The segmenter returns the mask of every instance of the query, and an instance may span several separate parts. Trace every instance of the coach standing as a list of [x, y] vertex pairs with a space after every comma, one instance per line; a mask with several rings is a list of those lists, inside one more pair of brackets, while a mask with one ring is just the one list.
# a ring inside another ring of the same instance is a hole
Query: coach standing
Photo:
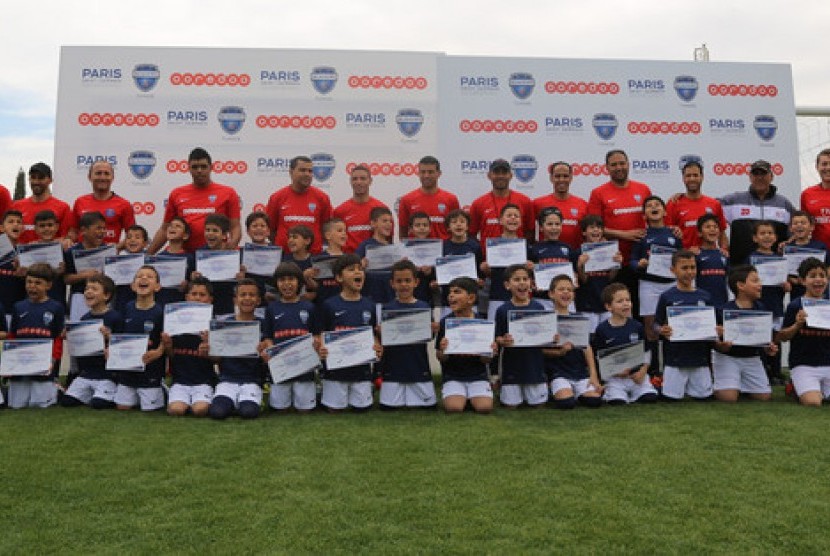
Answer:
[[456, 195], [439, 187], [438, 183], [441, 173], [439, 160], [432, 156], [425, 156], [420, 159], [418, 166], [418, 175], [420, 183], [420, 187], [409, 192], [400, 198], [398, 206], [399, 239], [408, 237], [409, 222], [411, 215], [416, 212], [424, 212], [430, 217], [430, 237], [434, 238], [447, 239], [449, 235], [446, 229], [444, 220], [450, 212], [459, 208], [459, 202]]
[[[553, 187], [552, 193], [537, 198], [533, 201], [534, 207], [534, 213], [537, 218], [543, 209], [553, 207], [558, 208], [562, 215], [562, 231], [559, 239], [573, 248], [579, 247], [582, 242], [582, 236], [580, 222], [587, 213], [587, 201], [569, 192], [573, 177], [571, 164], [560, 161], [552, 163], [549, 167], [550, 181]], [[538, 237], [542, 240], [542, 231], [540, 226]]]
[[120, 241], [122, 231], [135, 224], [135, 217], [131, 203], [111, 190], [114, 177], [114, 168], [108, 161], [101, 160], [93, 163], [89, 169], [88, 178], [92, 186], [92, 193], [80, 196], [75, 200], [72, 210], [76, 222], [80, 220], [82, 215], [89, 212], [99, 212], [104, 216], [106, 224], [105, 243], [116, 244]]
[[500, 223], [501, 212], [506, 205], [510, 204], [515, 205], [519, 208], [522, 218], [522, 225], [519, 236], [525, 238], [529, 243], [533, 241], [533, 236], [535, 228], [535, 217], [533, 201], [522, 193], [511, 189], [510, 185], [513, 175], [510, 163], [504, 159], [497, 159], [491, 162], [487, 176], [491, 184], [491, 191], [475, 199], [470, 207], [470, 215], [471, 219], [469, 232], [471, 237], [478, 237], [484, 252], [487, 238], [493, 238], [502, 236], [502, 227]]
[[59, 224], [57, 238], [64, 240], [65, 249], [74, 242], [74, 217], [68, 204], [52, 195], [50, 187], [52, 182], [52, 169], [45, 163], [39, 162], [32, 165], [29, 171], [29, 180], [32, 193], [30, 197], [18, 200], [13, 203], [11, 208], [18, 210], [23, 214], [23, 221], [24, 229], [18, 241], [22, 244], [30, 243], [37, 240], [34, 223], [36, 214], [44, 210], [51, 210], [55, 215]]
[[345, 252], [352, 253], [362, 241], [371, 237], [373, 232], [371, 228], [370, 217], [372, 209], [379, 207], [387, 208], [383, 202], [371, 196], [369, 192], [372, 181], [370, 169], [363, 165], [357, 165], [350, 172], [350, 183], [353, 193], [352, 197], [342, 203], [333, 210], [333, 217], [342, 219], [346, 224], [347, 242], [344, 248]]
[[802, 192], [800, 201], [801, 209], [814, 217], [815, 221], [814, 239], [821, 241], [830, 249], [830, 149], [824, 149], [817, 154], [816, 167], [821, 182], [806, 189]]

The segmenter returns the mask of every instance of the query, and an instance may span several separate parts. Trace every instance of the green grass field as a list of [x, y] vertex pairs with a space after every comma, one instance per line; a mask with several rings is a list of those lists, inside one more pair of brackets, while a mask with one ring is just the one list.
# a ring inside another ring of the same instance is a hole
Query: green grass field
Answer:
[[738, 552], [820, 553], [830, 551], [827, 519], [830, 502], [830, 457], [830, 411], [801, 408], [778, 393], [774, 403], [695, 403], [602, 409], [498, 411], [490, 416], [420, 412], [325, 415], [267, 415], [255, 421], [231, 420], [224, 422], [86, 409], [4, 410], [0, 413], [0, 461], [4, 477], [0, 508], [0, 553], [326, 553], [335, 552], [392, 553], [656, 552], [665, 553]]

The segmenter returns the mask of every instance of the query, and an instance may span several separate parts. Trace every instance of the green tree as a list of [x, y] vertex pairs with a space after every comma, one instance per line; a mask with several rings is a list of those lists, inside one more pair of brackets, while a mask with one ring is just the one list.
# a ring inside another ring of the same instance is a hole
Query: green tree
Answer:
[[17, 174], [13, 199], [17, 200], [25, 198], [26, 194], [25, 183], [25, 174], [23, 169], [21, 166]]

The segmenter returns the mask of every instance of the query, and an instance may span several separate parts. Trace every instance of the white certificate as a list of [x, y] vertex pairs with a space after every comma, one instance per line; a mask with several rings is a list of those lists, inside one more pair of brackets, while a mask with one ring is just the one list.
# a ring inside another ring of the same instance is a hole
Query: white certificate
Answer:
[[658, 245], [653, 245], [650, 250], [646, 272], [650, 275], [666, 278], [675, 278], [671, 268], [671, 260], [673, 255], [677, 250], [670, 247]]
[[724, 329], [723, 340], [737, 346], [765, 346], [770, 343], [772, 337], [773, 321], [773, 312], [749, 310], [734, 310], [724, 309], [723, 314], [723, 325]]
[[272, 276], [282, 259], [282, 248], [278, 246], [247, 243], [243, 246], [242, 257], [242, 265], [244, 265], [247, 273], [259, 276]]
[[159, 278], [162, 288], [177, 288], [181, 286], [182, 282], [186, 280], [187, 268], [187, 259], [183, 257], [159, 255], [155, 256], [145, 256], [145, 264], [153, 266], [159, 274]]
[[403, 309], [391, 310], [383, 309], [381, 313], [381, 333], [382, 345], [388, 346], [418, 344], [427, 342], [432, 338], [431, 317], [431, 310], [427, 308], [416, 308], [412, 309]]
[[823, 263], [826, 258], [826, 252], [819, 249], [814, 249], [796, 246], [797, 245], [785, 245], [783, 251], [784, 256], [787, 261], [787, 266], [788, 274], [792, 276], [798, 276], [798, 268], [803, 261], [809, 258], [816, 258]]
[[329, 331], [323, 333], [324, 344], [328, 351], [326, 362], [326, 368], [330, 370], [366, 364], [376, 361], [376, 355], [374, 349], [374, 336], [370, 325], [347, 330]]
[[145, 263], [145, 255], [142, 253], [128, 254], [114, 256], [106, 256], [104, 262], [104, 274], [112, 279], [116, 285], [127, 285], [131, 284], [137, 272]]
[[367, 270], [382, 270], [391, 268], [395, 262], [401, 259], [401, 252], [399, 244], [390, 244], [384, 245], [367, 246], [366, 250]]
[[439, 239], [418, 239], [410, 238], [402, 240], [403, 248], [403, 255], [418, 267], [423, 267], [427, 266], [432, 267], [436, 265], [436, 260], [443, 255], [443, 242]]
[[830, 300], [802, 297], [802, 306], [807, 315], [807, 325], [812, 328], [830, 329]]
[[201, 249], [196, 251], [196, 270], [201, 274], [213, 282], [231, 282], [236, 280], [236, 276], [240, 270], [240, 263], [239, 252], [235, 250], [213, 250]]
[[666, 308], [668, 324], [672, 330], [670, 340], [674, 342], [695, 341], [705, 341], [717, 339], [716, 328], [716, 321], [714, 308], [710, 306], [696, 306], [678, 306]]
[[16, 256], [16, 251], [10, 240], [6, 234], [0, 234], [0, 260], [2, 260]]
[[313, 346], [313, 337], [310, 333], [305, 335], [289, 339], [270, 347], [266, 351], [269, 357], [268, 365], [274, 383], [281, 383], [314, 370], [320, 366], [321, 362], [317, 353]]
[[614, 261], [614, 257], [619, 251], [619, 245], [617, 241], [603, 241], [605, 242], [585, 243], [582, 244], [582, 253], [590, 255], [584, 266], [585, 272], [593, 272], [602, 271], [619, 268], [620, 264]]
[[476, 279], [478, 275], [476, 265], [475, 257], [473, 253], [461, 255], [454, 255], [439, 257], [436, 261], [435, 266], [437, 283], [440, 285], [447, 285], [454, 279], [458, 277], [468, 277]]
[[536, 286], [538, 290], [546, 291], [549, 289], [551, 282], [557, 275], [566, 275], [575, 283], [575, 278], [572, 264], [568, 262], [554, 262], [552, 263], [542, 263], [534, 265], [534, 273]]
[[448, 318], [445, 321], [445, 337], [448, 342], [447, 348], [444, 353], [449, 355], [456, 354], [493, 356], [492, 344], [495, 338], [495, 324], [493, 320]]
[[20, 339], [16, 340], [7, 340], [3, 341], [2, 353], [0, 357], [0, 376], [23, 376], [46, 375], [51, 371], [52, 361], [52, 351], [53, 343], [52, 339]]
[[259, 354], [257, 349], [261, 339], [260, 320], [247, 321], [223, 320], [212, 319], [209, 324], [209, 355], [216, 357], [255, 357]]
[[149, 335], [139, 334], [111, 334], [108, 349], [108, 354], [106, 365], [106, 370], [114, 370], [138, 372], [142, 372], [146, 369], [143, 360], [143, 355], [148, 351]]
[[784, 257], [772, 256], [767, 257], [751, 256], [750, 263], [756, 267], [759, 277], [763, 286], [778, 286], [787, 281], [788, 270], [787, 261]]
[[557, 315], [557, 332], [559, 336], [559, 340], [558, 345], [563, 345], [570, 342], [574, 347], [583, 348], [589, 346], [590, 331], [590, 317], [586, 315], [576, 314], [571, 315]]
[[333, 270], [336, 260], [340, 257], [331, 255], [319, 255], [312, 258], [312, 268], [317, 269], [318, 273], [315, 279], [318, 280], [334, 278], [334, 272]]
[[114, 245], [106, 245], [95, 248], [76, 250], [71, 251], [76, 272], [80, 272], [90, 270], [100, 272], [104, 271], [106, 257], [114, 257], [117, 253]]
[[60, 242], [49, 242], [47, 243], [33, 243], [17, 246], [19, 265], [26, 268], [36, 263], [45, 263], [56, 269], [64, 262], [63, 251]]
[[638, 370], [644, 363], [644, 343], [642, 341], [599, 350], [597, 353], [597, 359], [601, 380], [607, 380], [616, 375]]
[[66, 337], [68, 349], [71, 356], [85, 356], [100, 355], [104, 353], [104, 337], [101, 331], [104, 321], [100, 319], [93, 319], [74, 322], [66, 322]]
[[542, 310], [530, 310], [526, 311], [508, 311], [508, 332], [514, 339], [513, 347], [532, 347], [553, 346], [557, 327], [557, 316], [554, 311]]
[[528, 259], [526, 241], [524, 238], [486, 238], [486, 259], [490, 267], [507, 267], [514, 264], [525, 264]]
[[164, 308], [164, 331], [172, 336], [183, 334], [200, 334], [202, 331], [209, 330], [212, 316], [213, 306], [205, 303], [189, 302], [167, 303]]

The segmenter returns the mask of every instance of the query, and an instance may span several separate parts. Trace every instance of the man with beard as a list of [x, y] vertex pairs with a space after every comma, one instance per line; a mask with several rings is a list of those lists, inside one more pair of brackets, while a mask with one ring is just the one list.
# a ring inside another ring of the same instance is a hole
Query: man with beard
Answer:
[[678, 227], [682, 233], [682, 242], [685, 249], [700, 246], [702, 241], [697, 228], [698, 219], [705, 214], [712, 214], [716, 216], [719, 222], [721, 233], [718, 247], [727, 248], [727, 239], [725, 231], [727, 225], [720, 203], [717, 199], [703, 195], [701, 189], [703, 178], [703, 167], [698, 161], [689, 161], [682, 167], [682, 177], [686, 192], [672, 197], [667, 204], [665, 225]]
[[350, 184], [354, 195], [334, 209], [333, 216], [341, 219], [346, 223], [347, 242], [343, 249], [348, 253], [352, 253], [362, 241], [372, 237], [372, 232], [370, 220], [370, 213], [374, 207], [387, 207], [383, 202], [371, 196], [369, 192], [372, 181], [370, 169], [363, 165], [356, 165], [350, 173]]
[[471, 203], [470, 212], [471, 219], [469, 231], [470, 236], [474, 237], [478, 236], [482, 249], [486, 248], [486, 238], [502, 237], [502, 229], [499, 219], [504, 205], [511, 204], [518, 206], [521, 213], [522, 221], [519, 236], [526, 238], [528, 242], [532, 241], [535, 228], [535, 214], [533, 202], [530, 198], [520, 192], [510, 189], [510, 182], [513, 176], [510, 164], [506, 159], [496, 159], [490, 164], [487, 176], [492, 186], [491, 191], [479, 197]]
[[816, 223], [812, 238], [823, 242], [830, 250], [830, 149], [825, 149], [818, 153], [816, 160], [816, 168], [820, 178], [820, 182], [804, 190], [801, 195], [800, 204], [802, 210], [813, 216]]
[[440, 162], [434, 156], [424, 156], [418, 163], [418, 176], [421, 184], [419, 188], [411, 191], [399, 199], [398, 214], [399, 237], [404, 238], [408, 236], [410, 215], [416, 212], [424, 212], [430, 216], [430, 238], [448, 239], [449, 235], [443, 221], [450, 212], [459, 208], [458, 198], [453, 193], [439, 188], [438, 181], [441, 175]]
[[35, 232], [35, 216], [41, 211], [50, 210], [55, 214], [59, 227], [57, 237], [61, 239], [66, 238], [65, 248], [74, 243], [74, 217], [68, 204], [52, 195], [50, 188], [52, 181], [52, 170], [48, 165], [42, 162], [38, 162], [31, 166], [29, 173], [29, 180], [32, 193], [30, 197], [15, 201], [12, 206], [13, 209], [18, 210], [23, 214], [23, 224], [24, 228], [19, 239], [20, 244], [35, 242], [38, 238]]
[[[550, 180], [553, 187], [553, 192], [534, 200], [534, 213], [537, 217], [543, 209], [553, 207], [558, 208], [562, 215], [562, 231], [559, 239], [573, 248], [579, 247], [582, 242], [582, 234], [579, 223], [587, 213], [587, 202], [578, 196], [570, 194], [569, 190], [573, 177], [571, 165], [567, 162], [559, 161], [549, 165]], [[542, 240], [542, 232], [540, 228], [539, 233], [539, 239]]]

